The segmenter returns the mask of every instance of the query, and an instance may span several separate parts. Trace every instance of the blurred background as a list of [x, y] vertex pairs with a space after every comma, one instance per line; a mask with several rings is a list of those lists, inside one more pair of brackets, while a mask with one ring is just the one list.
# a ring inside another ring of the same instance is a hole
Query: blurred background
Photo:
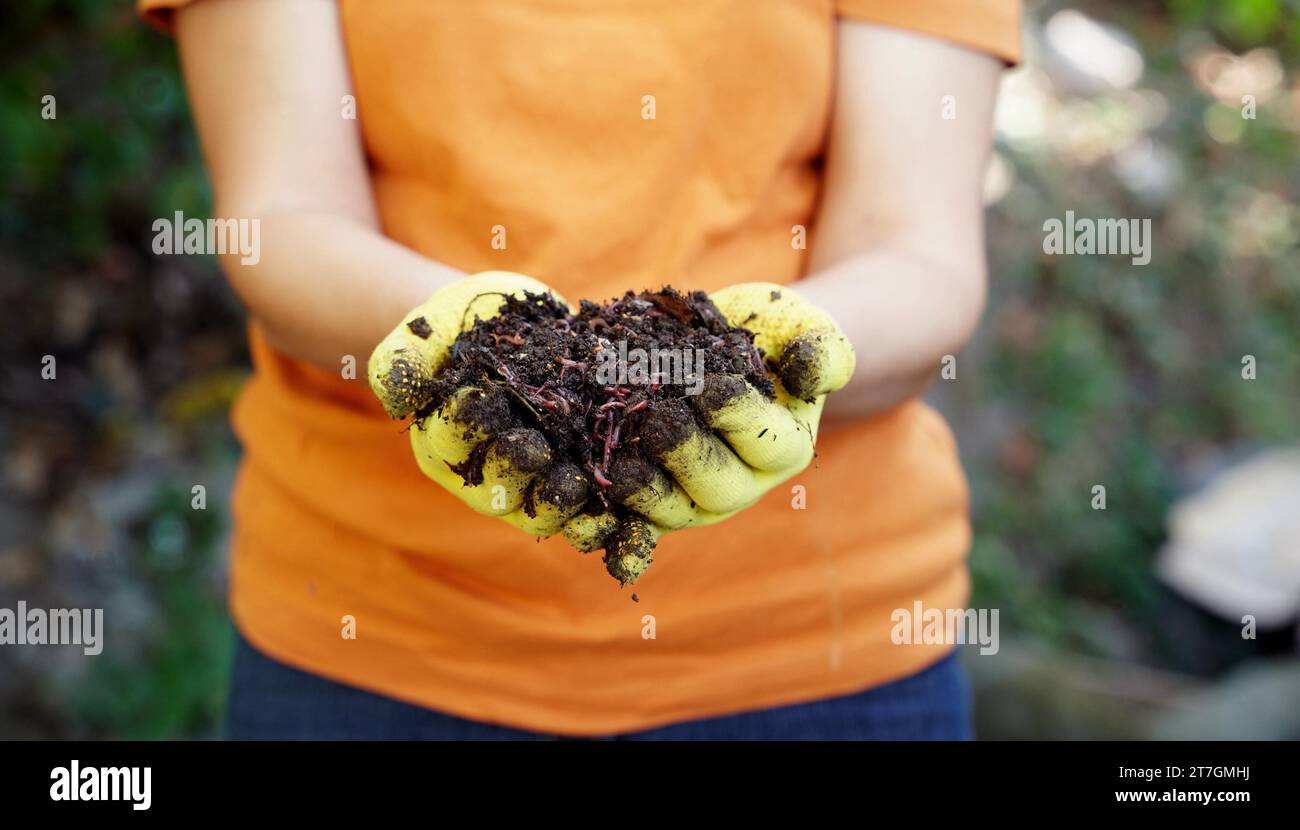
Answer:
[[[973, 607], [1000, 609], [1001, 649], [996, 656], [967, 655], [977, 694], [977, 728], [983, 738], [1300, 738], [1300, 213], [1300, 5], [1293, 0], [1031, 3], [1026, 9], [1026, 62], [1004, 79], [987, 190], [993, 298], [977, 340], [931, 395], [958, 433], [974, 499]], [[208, 214], [209, 194], [170, 41], [137, 21], [127, 0], [7, 0], [0, 40], [0, 309], [0, 607], [103, 607], [114, 646], [90, 661], [77, 649], [0, 649], [0, 738], [205, 738], [217, 735], [231, 640], [223, 599], [228, 492], [238, 452], [225, 415], [248, 370], [241, 312], [211, 258], [153, 256], [151, 223], [159, 216]], [[1154, 237], [1151, 264], [1135, 268], [1127, 257], [1045, 256], [1043, 222], [1070, 212], [1081, 218], [1151, 218]], [[44, 95], [56, 96], [58, 130], [39, 117]], [[46, 354], [57, 358], [58, 384], [44, 383], [38, 371]], [[206, 510], [189, 509], [195, 484], [206, 490]]]

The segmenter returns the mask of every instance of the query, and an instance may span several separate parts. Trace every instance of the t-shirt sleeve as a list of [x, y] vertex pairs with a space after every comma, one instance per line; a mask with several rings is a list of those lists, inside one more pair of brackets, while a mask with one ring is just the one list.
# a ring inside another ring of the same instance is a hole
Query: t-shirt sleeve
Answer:
[[1021, 0], [835, 0], [837, 16], [889, 26], [932, 36], [988, 53], [1010, 64], [1019, 63], [1021, 56]]
[[196, 0], [136, 0], [136, 11], [143, 18], [161, 30], [169, 34], [172, 30], [172, 16], [174, 11], [179, 8], [190, 4]]

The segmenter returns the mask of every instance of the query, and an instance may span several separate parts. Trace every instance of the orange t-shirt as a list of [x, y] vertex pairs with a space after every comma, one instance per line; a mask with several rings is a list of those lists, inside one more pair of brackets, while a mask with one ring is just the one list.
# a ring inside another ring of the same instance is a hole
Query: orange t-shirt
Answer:
[[[918, 400], [852, 426], [823, 429], [816, 463], [789, 483], [803, 487], [802, 498], [782, 486], [732, 521], [667, 535], [635, 591], [617, 588], [595, 555], [577, 554], [560, 538], [537, 542], [498, 520], [477, 515], [419, 473], [401, 424], [387, 420], [366, 387], [276, 353], [252, 328], [254, 372], [232, 415], [246, 452], [234, 495], [231, 606], [240, 631], [256, 646], [286, 663], [383, 694], [465, 717], [555, 733], [602, 734], [852, 692], [917, 671], [940, 657], [946, 646], [892, 644], [892, 610], [911, 607], [959, 608], [967, 601], [968, 497], [954, 441], [942, 418]], [[342, 0], [341, 14], [377, 203], [387, 235], [431, 258], [470, 272], [500, 268], [534, 275], [570, 298], [608, 299], [630, 288], [674, 286], [710, 290], [741, 281], [794, 282], [803, 273], [805, 252], [791, 248], [791, 227], [812, 221], [832, 97], [835, 18], [841, 15], [932, 34], [1015, 60], [1020, 42], [1017, 0], [708, 0], [666, 3], [657, 0], [457, 2]], [[188, 0], [141, 0], [142, 9], [164, 25], [169, 9]], [[506, 249], [491, 246], [496, 225], [508, 229]], [[356, 639], [340, 636], [347, 615], [355, 620]], [[646, 94], [654, 96], [654, 119], [643, 118]]]

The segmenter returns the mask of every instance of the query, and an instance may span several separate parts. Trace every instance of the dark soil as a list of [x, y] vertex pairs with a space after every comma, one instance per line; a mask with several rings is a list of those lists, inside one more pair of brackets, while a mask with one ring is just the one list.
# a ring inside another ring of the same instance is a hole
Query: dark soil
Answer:
[[[468, 386], [480, 390], [457, 414], [469, 432], [476, 428], [498, 436], [523, 427], [542, 432], [553, 451], [552, 469], [539, 476], [524, 505], [531, 513], [537, 497], [570, 504], [582, 497], [589, 512], [624, 511], [616, 502], [650, 479], [654, 459], [691, 431], [694, 423], [707, 430], [698, 412], [699, 406], [719, 406], [744, 387], [742, 379], [770, 397], [774, 388], [762, 351], [754, 345], [751, 331], [730, 325], [703, 292], [681, 293], [667, 286], [658, 292], [629, 293], [602, 306], [585, 300], [575, 315], [548, 295], [528, 294], [526, 299], [505, 298], [499, 317], [479, 321], [454, 342], [450, 361], [434, 382], [432, 402], [417, 414], [418, 419], [441, 409], [458, 389]], [[703, 366], [691, 365], [695, 378], [651, 378], [633, 373], [623, 383], [609, 382], [608, 355], [619, 353], [621, 343], [629, 350], [676, 349], [703, 357]], [[482, 451], [453, 469], [470, 485], [482, 482]], [[578, 467], [595, 486], [587, 494], [573, 493], [573, 476], [549, 475], [556, 468]], [[559, 481], [571, 482], [564, 493], [546, 492]], [[705, 391], [693, 407], [690, 392], [699, 392], [702, 379]]]

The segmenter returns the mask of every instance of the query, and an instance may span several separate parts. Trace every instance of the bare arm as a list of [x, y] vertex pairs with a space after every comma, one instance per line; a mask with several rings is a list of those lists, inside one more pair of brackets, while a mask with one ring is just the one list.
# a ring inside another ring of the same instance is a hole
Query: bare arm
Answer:
[[[983, 230], [982, 181], [991, 141], [991, 121], [1001, 63], [994, 58], [926, 37], [852, 21], [838, 23], [837, 84], [824, 190], [812, 237], [808, 278], [797, 286], [800, 293], [832, 314], [853, 342], [858, 364], [851, 384], [827, 399], [828, 414], [861, 417], [897, 404], [920, 393], [936, 375], [944, 355], [958, 353], [973, 333], [985, 302], [986, 272]], [[955, 96], [956, 119], [943, 120], [940, 109], [944, 95]]]
[[242, 265], [238, 254], [222, 257], [222, 267], [233, 287], [273, 346], [295, 357], [337, 370], [344, 354], [363, 360], [406, 311], [461, 274], [384, 237], [380, 231], [356, 120], [342, 118], [342, 97], [353, 93], [336, 4], [327, 0], [206, 0], [178, 11], [175, 28], [187, 87], [214, 192], [216, 217], [260, 219], [261, 256], [256, 264]]

